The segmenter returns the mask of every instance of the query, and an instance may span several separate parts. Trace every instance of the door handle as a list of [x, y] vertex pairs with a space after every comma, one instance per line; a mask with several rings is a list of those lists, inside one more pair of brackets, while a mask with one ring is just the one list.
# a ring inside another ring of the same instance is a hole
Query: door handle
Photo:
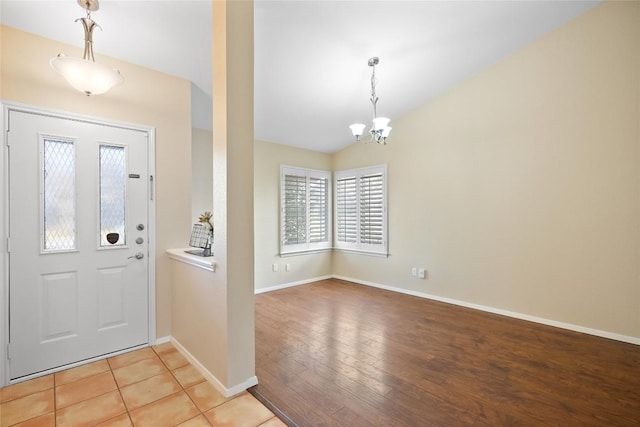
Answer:
[[127, 258], [130, 259], [134, 258], [138, 260], [139, 260], [144, 258], [144, 254], [141, 252], [136, 253], [136, 254], [129, 257]]

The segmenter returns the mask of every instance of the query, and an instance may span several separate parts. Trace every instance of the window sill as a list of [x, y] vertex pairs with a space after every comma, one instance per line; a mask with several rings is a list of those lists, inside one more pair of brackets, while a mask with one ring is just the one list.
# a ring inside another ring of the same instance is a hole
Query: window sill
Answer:
[[365, 250], [352, 249], [338, 248], [322, 248], [324, 249], [301, 250], [289, 252], [280, 253], [279, 255], [281, 258], [311, 254], [321, 253], [328, 252], [339, 252], [364, 255], [383, 258], [387, 258], [391, 255], [388, 253], [367, 251]]
[[371, 256], [376, 257], [387, 258], [391, 255], [390, 254], [386, 252], [373, 252], [364, 250], [352, 249], [338, 248], [334, 248], [334, 251], [339, 252], [357, 254]]
[[326, 252], [330, 252], [334, 249], [330, 248], [323, 248], [321, 249], [316, 249], [302, 250], [287, 252], [282, 252], [278, 255], [282, 258], [286, 257], [303, 255], [310, 254], [322, 253]]
[[169, 249], [166, 251], [168, 256], [173, 260], [191, 265], [200, 268], [213, 272], [215, 272], [216, 268], [216, 263], [213, 257], [203, 257], [186, 253], [185, 250], [192, 250], [195, 248], [180, 248], [178, 249]]

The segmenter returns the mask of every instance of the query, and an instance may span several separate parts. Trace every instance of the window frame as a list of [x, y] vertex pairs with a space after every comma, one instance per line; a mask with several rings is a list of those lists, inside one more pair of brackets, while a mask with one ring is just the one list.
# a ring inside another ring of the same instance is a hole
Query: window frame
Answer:
[[[332, 206], [333, 197], [332, 184], [332, 173], [328, 171], [305, 168], [285, 165], [280, 165], [280, 195], [279, 206], [280, 210], [279, 227], [280, 256], [292, 255], [304, 253], [330, 251], [333, 249]], [[290, 244], [285, 244], [286, 217], [285, 194], [285, 176], [288, 175], [302, 177], [306, 179], [305, 196], [306, 200], [305, 211], [305, 224], [306, 230], [304, 243]], [[326, 190], [326, 241], [314, 242], [310, 242], [311, 208], [311, 199], [310, 182], [312, 178], [321, 179], [326, 180], [327, 189]]]
[[[378, 256], [388, 257], [388, 200], [387, 189], [388, 185], [387, 172], [387, 164], [352, 169], [347, 169], [334, 172], [334, 180], [333, 184], [334, 192], [334, 221], [336, 225], [333, 230], [334, 238], [334, 249], [337, 251], [359, 253]], [[362, 228], [361, 219], [362, 198], [361, 189], [362, 178], [371, 175], [382, 175], [382, 230], [382, 244], [361, 243]], [[348, 242], [340, 241], [338, 237], [339, 229], [338, 225], [340, 221], [338, 209], [338, 196], [339, 182], [351, 177], [355, 177], [356, 185], [355, 189], [356, 201], [356, 213], [355, 217], [356, 225], [356, 242]]]

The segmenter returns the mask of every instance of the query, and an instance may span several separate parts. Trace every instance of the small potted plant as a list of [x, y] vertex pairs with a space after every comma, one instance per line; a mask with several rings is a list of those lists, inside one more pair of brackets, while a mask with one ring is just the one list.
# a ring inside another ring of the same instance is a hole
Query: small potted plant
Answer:
[[206, 211], [200, 215], [199, 218], [199, 222], [201, 223], [210, 230], [213, 230], [212, 215], [211, 211]]

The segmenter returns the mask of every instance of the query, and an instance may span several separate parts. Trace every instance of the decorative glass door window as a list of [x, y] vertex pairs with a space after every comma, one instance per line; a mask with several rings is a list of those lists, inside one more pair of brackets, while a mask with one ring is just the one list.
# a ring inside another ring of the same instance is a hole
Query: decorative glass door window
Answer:
[[72, 140], [42, 136], [41, 163], [41, 178], [42, 188], [41, 195], [42, 217], [42, 252], [68, 251], [76, 249], [76, 203], [75, 168], [75, 146]]
[[126, 246], [126, 214], [125, 210], [126, 194], [126, 154], [125, 147], [120, 146], [100, 145], [99, 161], [100, 165], [99, 183], [100, 191], [99, 209], [100, 215], [100, 247]]

